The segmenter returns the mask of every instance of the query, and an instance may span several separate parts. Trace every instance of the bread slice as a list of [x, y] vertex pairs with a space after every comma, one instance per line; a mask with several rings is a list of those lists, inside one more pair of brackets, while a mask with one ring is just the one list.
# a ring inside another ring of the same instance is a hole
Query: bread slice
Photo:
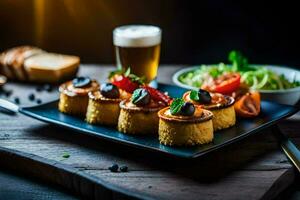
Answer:
[[10, 61], [17, 50], [17, 48], [12, 48], [10, 49], [9, 49], [2, 53], [1, 58], [0, 56], [0, 61], [2, 70], [1, 70], [4, 75], [8, 78], [10, 79], [14, 79], [15, 77], [12, 70], [8, 65], [9, 61]]
[[3, 67], [4, 69], [3, 65], [2, 60], [3, 62], [4, 53], [0, 53], [0, 74], [6, 75], [4, 74], [4, 70]]
[[13, 71], [16, 78], [17, 79], [21, 81], [23, 81], [27, 80], [27, 74], [24, 68], [24, 61], [31, 56], [39, 54], [44, 52], [44, 51], [38, 48], [30, 46], [21, 46], [23, 47], [19, 47], [19, 50], [17, 54], [16, 53], [14, 57], [12, 60], [8, 65]]
[[26, 59], [24, 63], [24, 68], [27, 73], [29, 81], [38, 82], [47, 82], [51, 83], [60, 82], [70, 79], [76, 75], [80, 62], [80, 58], [76, 56], [65, 55], [52, 53], [39, 53], [41, 54], [34, 55]]

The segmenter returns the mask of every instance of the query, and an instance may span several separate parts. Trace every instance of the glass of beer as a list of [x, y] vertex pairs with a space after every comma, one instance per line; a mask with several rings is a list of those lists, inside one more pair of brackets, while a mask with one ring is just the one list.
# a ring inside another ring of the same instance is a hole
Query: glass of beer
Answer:
[[113, 32], [113, 42], [115, 47], [116, 55], [116, 60], [118, 69], [127, 70], [130, 66], [131, 73], [132, 73], [140, 77], [145, 77], [146, 83], [150, 83], [152, 81], [156, 82], [156, 79], [160, 56], [161, 30], [159, 27], [147, 25], [128, 25], [115, 28]]

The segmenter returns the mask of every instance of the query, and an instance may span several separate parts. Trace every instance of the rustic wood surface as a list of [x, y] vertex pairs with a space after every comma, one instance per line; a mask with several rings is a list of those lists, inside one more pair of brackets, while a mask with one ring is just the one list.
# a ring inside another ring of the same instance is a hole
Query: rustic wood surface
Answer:
[[43, 200], [78, 200], [79, 198], [70, 194], [65, 191], [61, 190], [61, 187], [56, 186], [43, 183], [37, 180], [32, 180], [32, 178], [25, 177], [20, 174], [16, 174], [9, 171], [0, 171], [0, 199], [3, 200], [38, 200], [36, 199]]
[[[296, 175], [296, 171], [279, 148], [278, 143], [271, 130], [266, 130], [234, 144], [195, 160], [191, 160], [168, 158], [160, 155], [98, 139], [41, 122], [19, 114], [13, 115], [0, 113], [0, 166], [42, 179], [51, 183], [57, 184], [75, 192], [80, 196], [91, 199], [103, 198], [112, 199], [118, 199], [128, 197], [133, 197], [147, 199], [273, 199], [292, 183]], [[35, 92], [36, 86], [28, 84], [10, 83], [4, 89], [13, 89], [13, 93], [8, 99], [13, 100], [16, 96], [20, 97], [21, 105], [32, 105], [36, 103], [28, 100], [28, 94], [33, 93], [44, 102], [57, 99], [58, 95], [57, 91], [47, 92]], [[298, 114], [278, 124], [280, 129], [286, 134], [293, 138], [296, 143], [300, 144], [299, 131], [300, 118]], [[107, 66], [87, 65], [81, 67], [80, 74], [89, 76], [103, 81], [112, 68]], [[158, 81], [171, 84], [171, 75], [182, 66], [164, 66], [159, 68]], [[129, 173], [112, 173], [107, 168], [114, 163], [129, 166]], [[65, 153], [71, 155], [68, 159], [63, 157]], [[3, 94], [0, 98], [4, 98]]]

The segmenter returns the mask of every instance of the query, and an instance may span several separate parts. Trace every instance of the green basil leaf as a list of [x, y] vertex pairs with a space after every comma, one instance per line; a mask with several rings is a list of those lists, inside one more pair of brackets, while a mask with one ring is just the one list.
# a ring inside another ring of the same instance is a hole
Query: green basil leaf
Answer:
[[134, 74], [130, 74], [129, 73], [128, 78], [130, 78], [131, 81], [136, 82], [141, 85], [145, 83], [145, 77], [144, 76], [142, 77], [138, 77], [138, 76]]
[[70, 154], [66, 152], [61, 156], [64, 158], [69, 158], [70, 156]]
[[173, 100], [170, 106], [170, 113], [173, 115], [178, 114], [180, 111], [183, 104], [185, 103], [183, 99], [179, 98], [177, 98]]
[[125, 77], [127, 77], [131, 74], [131, 70], [130, 67], [128, 67], [124, 74]]
[[193, 89], [190, 93], [190, 99], [195, 101], [199, 101], [199, 98], [198, 91], [194, 90]]
[[123, 74], [123, 71], [119, 69], [115, 70], [110, 72], [108, 77], [109, 79], [118, 74], [118, 75]]

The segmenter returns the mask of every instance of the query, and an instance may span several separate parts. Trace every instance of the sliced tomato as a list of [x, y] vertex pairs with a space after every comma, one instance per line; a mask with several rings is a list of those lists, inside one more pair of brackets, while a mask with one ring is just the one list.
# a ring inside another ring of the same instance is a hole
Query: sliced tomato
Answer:
[[141, 87], [145, 89], [150, 93], [150, 94], [153, 100], [164, 102], [167, 106], [168, 105], [171, 103], [172, 99], [172, 98], [156, 89], [149, 86], [148, 86], [145, 85]]
[[135, 82], [134, 82], [127, 77], [123, 75], [116, 75], [111, 78], [111, 83], [115, 85], [119, 88], [125, 90], [126, 92], [133, 93], [133, 91], [139, 87], [139, 84]]
[[230, 94], [238, 89], [240, 85], [240, 81], [241, 77], [239, 73], [228, 73], [230, 74], [225, 74], [220, 76], [215, 80], [214, 81], [215, 85], [214, 88], [214, 92], [220, 93], [223, 94]]

